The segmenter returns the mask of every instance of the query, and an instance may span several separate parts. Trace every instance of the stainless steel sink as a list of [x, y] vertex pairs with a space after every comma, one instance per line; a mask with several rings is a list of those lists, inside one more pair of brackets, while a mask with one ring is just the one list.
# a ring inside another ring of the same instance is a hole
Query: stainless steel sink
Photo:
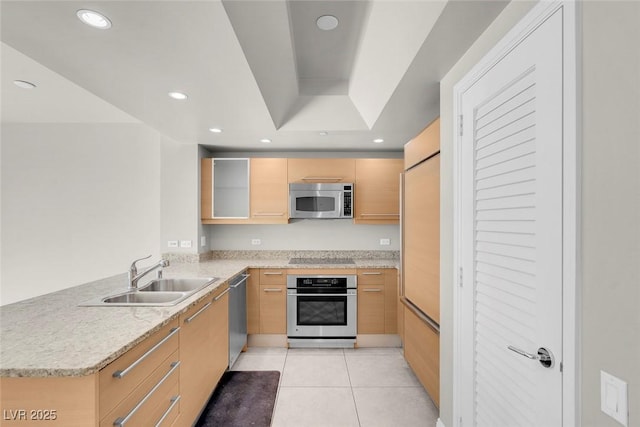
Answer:
[[131, 291], [125, 293], [104, 298], [100, 301], [107, 305], [123, 305], [127, 306], [131, 305], [140, 306], [161, 306], [174, 305], [189, 296], [189, 293], [181, 292], [150, 292], [144, 293], [135, 291]]
[[174, 306], [200, 290], [218, 280], [218, 278], [212, 277], [204, 278], [165, 278], [155, 279], [138, 289], [124, 291], [104, 297], [97, 297], [79, 304], [81, 306], [128, 306], [132, 307], [145, 306]]
[[149, 284], [140, 287], [139, 291], [146, 294], [151, 292], [155, 293], [160, 292], [187, 292], [194, 293], [199, 290], [218, 280], [218, 278], [210, 278], [191, 278], [187, 279], [181, 278], [165, 278], [152, 280]]

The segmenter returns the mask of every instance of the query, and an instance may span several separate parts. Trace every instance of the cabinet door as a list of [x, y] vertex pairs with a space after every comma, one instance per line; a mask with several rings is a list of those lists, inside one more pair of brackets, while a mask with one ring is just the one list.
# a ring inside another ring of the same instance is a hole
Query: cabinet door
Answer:
[[404, 209], [403, 252], [404, 296], [436, 322], [440, 323], [439, 270], [439, 237], [440, 231], [439, 222], [440, 178], [440, 155], [438, 154], [406, 172], [404, 180]]
[[356, 170], [355, 193], [354, 197], [355, 203], [354, 222], [358, 224], [399, 224], [400, 206], [400, 175], [403, 170], [403, 159], [356, 159]]
[[408, 169], [434, 154], [440, 150], [440, 118], [437, 118], [418, 135], [410, 141], [404, 146], [405, 169]]
[[398, 334], [398, 317], [397, 312], [399, 300], [398, 287], [398, 269], [385, 269], [385, 326], [384, 334]]
[[212, 159], [201, 159], [201, 219], [206, 220], [212, 220], [212, 223], [231, 223], [246, 222], [249, 217], [249, 159], [218, 158]]
[[357, 302], [358, 306], [357, 319], [358, 319], [357, 330], [358, 334], [384, 334], [385, 330], [385, 306], [384, 283], [376, 285], [359, 285], [358, 290], [358, 298]]
[[181, 419], [187, 424], [191, 424], [201, 409], [205, 405], [210, 393], [215, 387], [217, 381], [216, 374], [216, 368], [213, 362], [213, 355], [216, 350], [213, 346], [216, 325], [214, 325], [214, 304], [210, 296], [185, 313], [180, 316], [180, 354], [181, 364], [180, 373], [181, 403]]
[[210, 363], [213, 363], [214, 377], [214, 385], [217, 384], [228, 366], [229, 350], [229, 325], [228, 321], [229, 317], [229, 299], [227, 291], [227, 287], [216, 290], [214, 294], [212, 310], [212, 318], [213, 330], [212, 341], [213, 355]]
[[286, 284], [260, 285], [260, 333], [265, 334], [286, 334]]
[[259, 271], [258, 269], [252, 269], [248, 271], [249, 275], [247, 282], [247, 334], [260, 334], [260, 300]]
[[355, 180], [355, 159], [337, 159], [297, 158], [288, 160], [288, 180], [290, 183], [297, 182], [327, 182], [325, 183], [338, 182], [353, 183]]
[[288, 223], [288, 192], [287, 169], [287, 158], [253, 158], [250, 160], [251, 172], [250, 184], [251, 214], [251, 222], [266, 223]]
[[407, 361], [418, 378], [436, 405], [439, 406], [439, 334], [426, 323], [419, 318], [414, 312], [406, 307], [403, 307], [404, 315], [404, 354]]

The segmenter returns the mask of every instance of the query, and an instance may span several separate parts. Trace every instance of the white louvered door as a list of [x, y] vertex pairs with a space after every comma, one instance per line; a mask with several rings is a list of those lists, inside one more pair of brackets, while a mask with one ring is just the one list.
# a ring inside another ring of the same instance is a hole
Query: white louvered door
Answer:
[[[462, 392], [461, 412], [464, 426], [513, 427], [521, 426], [550, 427], [562, 425], [562, 264], [562, 12], [558, 11], [533, 31], [462, 94], [463, 130], [461, 150], [460, 252], [463, 278], [461, 293], [462, 320], [461, 324]], [[529, 357], [536, 357], [540, 347], [550, 350], [555, 360], [551, 368]]]

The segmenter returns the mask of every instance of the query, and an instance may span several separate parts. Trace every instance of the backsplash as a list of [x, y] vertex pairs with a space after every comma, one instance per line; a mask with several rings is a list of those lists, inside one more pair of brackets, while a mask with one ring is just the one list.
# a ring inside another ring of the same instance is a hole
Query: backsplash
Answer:
[[196, 263], [211, 260], [216, 260], [225, 259], [234, 260], [239, 259], [244, 260], [259, 259], [263, 260], [274, 259], [307, 258], [333, 259], [338, 258], [347, 258], [373, 260], [400, 260], [400, 252], [393, 250], [386, 250], [382, 251], [374, 250], [214, 250], [203, 253], [166, 253], [162, 254], [162, 258], [168, 260], [172, 263]]
[[275, 259], [308, 258], [331, 259], [342, 258], [365, 259], [375, 260], [373, 259], [399, 259], [399, 251], [376, 251], [354, 250], [337, 250], [333, 251], [313, 250], [295, 250], [291, 251], [279, 250], [216, 250], [210, 252], [212, 259]]

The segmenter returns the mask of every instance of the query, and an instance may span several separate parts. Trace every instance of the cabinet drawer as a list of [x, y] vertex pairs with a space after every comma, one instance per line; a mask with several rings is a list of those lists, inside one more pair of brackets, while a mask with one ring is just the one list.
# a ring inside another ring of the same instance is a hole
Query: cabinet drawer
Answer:
[[286, 277], [287, 273], [285, 269], [260, 269], [260, 285], [286, 285]]
[[160, 363], [158, 367], [138, 386], [99, 422], [101, 427], [124, 425], [142, 425], [155, 424], [168, 412], [167, 417], [173, 412], [173, 417], [180, 411], [175, 408], [179, 404], [179, 400], [169, 412], [173, 399], [179, 397], [179, 352], [176, 350]]
[[108, 414], [148, 377], [159, 365], [173, 353], [178, 350], [179, 343], [178, 332], [178, 319], [175, 319], [132, 349], [101, 370], [99, 374], [99, 406], [100, 420]]
[[384, 285], [385, 281], [385, 269], [357, 269], [357, 281], [358, 285], [367, 285], [371, 284], [378, 285]]

